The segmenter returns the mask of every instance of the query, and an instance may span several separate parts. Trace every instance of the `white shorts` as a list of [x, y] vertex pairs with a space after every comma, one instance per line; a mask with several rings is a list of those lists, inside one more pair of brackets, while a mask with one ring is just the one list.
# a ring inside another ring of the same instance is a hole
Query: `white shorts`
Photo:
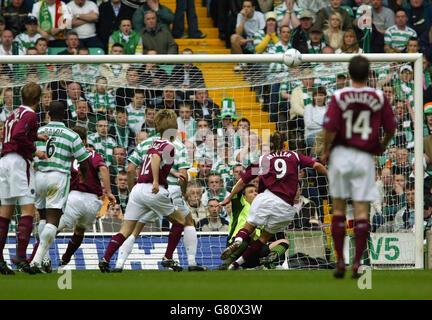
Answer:
[[252, 225], [257, 227], [264, 226], [266, 231], [273, 234], [283, 230], [283, 228], [290, 224], [293, 220], [296, 212], [295, 208], [270, 191], [266, 190], [257, 196], [252, 203], [247, 219], [247, 222]]
[[0, 159], [0, 198], [2, 205], [20, 205], [35, 204], [35, 186], [33, 169], [31, 163], [15, 152], [7, 154]]
[[342, 199], [346, 199], [350, 198], [354, 201], [374, 201], [380, 198], [376, 185], [375, 176], [375, 164], [373, 156], [366, 152], [354, 148], [342, 146], [337, 146], [331, 152], [329, 160], [329, 167], [328, 174], [330, 194], [333, 198]]
[[168, 191], [172, 200], [174, 205], [181, 211], [184, 217], [186, 217], [190, 212], [190, 210], [188, 206], [184, 200], [183, 197], [180, 186], [176, 186], [170, 185], [168, 187]]
[[61, 218], [66, 227], [70, 229], [73, 229], [75, 225], [81, 228], [87, 229], [91, 228], [102, 206], [103, 202], [98, 199], [97, 195], [73, 190], [69, 194], [66, 205], [65, 211]]
[[37, 209], [64, 209], [68, 197], [70, 184], [70, 175], [64, 173], [53, 171], [45, 172], [37, 171], [35, 180], [36, 188], [36, 203], [35, 205]]
[[134, 186], [129, 196], [129, 200], [125, 211], [124, 220], [138, 221], [145, 223], [154, 221], [157, 217], [162, 218], [170, 215], [177, 209], [172, 202], [168, 190], [159, 185], [159, 191], [156, 195], [152, 193], [152, 184], [148, 183], [139, 183]]

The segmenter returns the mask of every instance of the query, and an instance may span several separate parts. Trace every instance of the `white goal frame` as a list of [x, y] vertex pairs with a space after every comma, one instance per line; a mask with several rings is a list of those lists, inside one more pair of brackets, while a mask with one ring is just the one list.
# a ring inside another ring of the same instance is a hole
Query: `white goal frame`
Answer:
[[[194, 55], [77, 55], [73, 56], [63, 55], [35, 55], [13, 56], [0, 56], [0, 64], [58, 64], [56, 63], [85, 64], [121, 63], [140, 64], [150, 63], [161, 64], [202, 63], [284, 63], [284, 54], [267, 54], [237, 55], [231, 54], [213, 55], [198, 54]], [[423, 100], [422, 79], [423, 75], [422, 54], [418, 53], [411, 54], [361, 54], [373, 62], [399, 62], [414, 63], [414, 109], [415, 113], [414, 130], [415, 138], [414, 142], [415, 172], [415, 237], [416, 241], [415, 254], [415, 269], [424, 269], [423, 210], [424, 199], [423, 192], [423, 179], [424, 175], [423, 162]], [[349, 62], [353, 55], [347, 54], [302, 54], [302, 62]]]

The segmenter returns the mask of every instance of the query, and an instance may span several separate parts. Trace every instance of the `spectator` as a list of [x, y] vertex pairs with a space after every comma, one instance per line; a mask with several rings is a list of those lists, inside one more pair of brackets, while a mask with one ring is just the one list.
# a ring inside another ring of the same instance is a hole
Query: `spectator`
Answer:
[[[177, 90], [177, 94], [181, 96], [182, 100], [189, 100], [194, 93], [194, 91], [189, 89], [205, 88], [205, 82], [204, 77], [201, 70], [193, 64], [189, 63], [182, 64], [177, 64], [171, 72], [170, 83], [179, 89], [181, 87], [184, 91]], [[189, 48], [185, 48], [181, 54], [186, 55], [192, 55], [193, 51]]]
[[265, 16], [265, 26], [262, 30], [258, 30], [254, 35], [254, 43], [253, 41], [255, 52], [260, 54], [263, 53], [268, 53], [279, 41], [278, 35], [277, 19], [275, 12], [267, 12]]
[[394, 12], [390, 9], [386, 7], [383, 6], [383, 0], [373, 0], [371, 1], [372, 7], [372, 11], [373, 23], [379, 33], [384, 34], [387, 29], [394, 25], [395, 25], [395, 16]]
[[130, 104], [125, 107], [128, 113], [128, 126], [134, 133], [136, 136], [140, 132], [143, 124], [145, 120], [145, 95], [144, 90], [140, 89], [134, 89], [134, 95]]
[[363, 53], [363, 52], [362, 48], [360, 48], [358, 43], [355, 31], [353, 29], [349, 29], [344, 32], [343, 37], [343, 41], [341, 47], [334, 52], [337, 53], [348, 53], [359, 54]]
[[212, 171], [216, 173], [221, 176], [223, 186], [225, 189], [226, 184], [233, 178], [232, 176], [233, 166], [235, 165], [233, 153], [233, 148], [227, 143], [226, 142], [223, 148], [223, 155], [221, 155], [216, 163], [213, 164], [213, 166]]
[[67, 29], [71, 28], [73, 18], [68, 6], [63, 1], [57, 0], [41, 0], [41, 2], [33, 3], [32, 16], [37, 17], [39, 23], [38, 32], [49, 41], [49, 47], [65, 47], [66, 31]]
[[1, 122], [5, 122], [13, 111], [14, 109], [14, 100], [13, 89], [9, 87], [10, 88], [6, 88], [3, 92], [3, 104], [1, 105], [0, 120]]
[[88, 94], [88, 99], [95, 113], [104, 115], [113, 113], [115, 106], [115, 101], [113, 96], [107, 89], [107, 80], [104, 76], [100, 76], [96, 78], [96, 84], [93, 92]]
[[173, 34], [174, 38], [185, 38], [184, 31], [184, 15], [186, 11], [188, 27], [189, 38], [193, 38], [200, 39], [205, 38], [207, 35], [201, 32], [198, 28], [198, 22], [195, 7], [194, 0], [176, 0], [176, 8], [173, 25]]
[[[106, 78], [109, 86], [123, 86], [126, 81], [126, 75], [129, 65], [127, 64], [100, 64], [99, 71], [100, 75]], [[124, 55], [124, 49], [121, 44], [114, 44], [110, 52], [111, 55]]]
[[123, 221], [122, 216], [123, 218], [122, 209], [120, 203], [117, 203], [112, 206], [108, 206], [107, 212], [106, 213], [102, 218], [101, 223], [102, 221], [102, 231], [105, 232], [112, 232], [116, 233], [119, 232]]
[[142, 31], [143, 53], [147, 55], [147, 51], [151, 49], [156, 50], [160, 54], [178, 54], [178, 47], [169, 31], [157, 25], [157, 17], [155, 12], [151, 11], [144, 12], [144, 23], [145, 27]]
[[312, 69], [304, 69], [303, 72], [304, 79], [302, 79], [302, 85], [297, 87], [292, 91], [290, 105], [291, 103], [289, 114], [289, 121], [288, 125], [289, 129], [289, 136], [290, 150], [300, 150], [304, 148], [304, 111], [306, 106], [312, 104], [312, 95], [313, 87], [315, 79], [313, 75]]
[[408, 18], [404, 9], [398, 9], [395, 14], [395, 18], [396, 24], [386, 29], [384, 39], [385, 39], [384, 46], [384, 50], [389, 53], [389, 49], [396, 49], [400, 52], [406, 51], [408, 40], [412, 37], [417, 37], [417, 33], [411, 28], [407, 26]]
[[201, 118], [196, 119], [194, 116], [197, 122], [197, 131], [195, 135], [188, 140], [195, 145], [195, 148], [204, 142], [205, 142], [207, 136], [210, 132], [210, 125], [208, 120]]
[[96, 29], [96, 23], [99, 18], [99, 10], [95, 2], [88, 0], [72, 0], [67, 5], [73, 17], [72, 24], [73, 30], [77, 33], [80, 40], [80, 46], [104, 48], [104, 46], [101, 41], [97, 36]]
[[196, 226], [200, 220], [207, 217], [207, 211], [206, 207], [202, 204], [201, 200], [202, 196], [202, 186], [196, 181], [190, 181], [188, 185], [186, 193], [186, 200], [188, 205], [191, 210], [191, 215], [194, 221]]
[[64, 50], [57, 53], [60, 55], [77, 55], [78, 53], [79, 41], [78, 34], [74, 31], [69, 31], [67, 34], [66, 38], [66, 42], [67, 48]]
[[406, 148], [402, 147], [398, 147], [396, 150], [396, 156], [394, 164], [393, 162], [391, 167], [393, 175], [402, 175], [406, 177], [407, 180], [412, 170], [410, 162], [410, 154], [408, 150]]
[[200, 220], [198, 223], [197, 228], [198, 231], [206, 232], [211, 231], [227, 232], [229, 223], [225, 219], [220, 216], [220, 210], [219, 201], [216, 199], [210, 199], [208, 205], [208, 217]]
[[[99, 76], [99, 69], [98, 65], [90, 64], [73, 64], [72, 67], [73, 80], [79, 83], [85, 92], [91, 91], [90, 85], [94, 83]], [[89, 55], [89, 49], [83, 46], [78, 49], [78, 55]]]
[[134, 12], [132, 20], [135, 31], [139, 34], [144, 28], [144, 13], [148, 11], [154, 11], [157, 16], [158, 25], [167, 31], [171, 31], [170, 26], [174, 20], [174, 14], [169, 8], [165, 6], [160, 4], [159, 0], [147, 0]]
[[109, 172], [111, 179], [111, 188], [114, 189], [115, 185], [116, 184], [115, 179], [118, 175], [121, 172], [125, 172], [127, 171], [127, 167], [126, 163], [127, 155], [125, 148], [119, 146], [115, 146], [113, 150], [113, 162], [109, 167]]
[[324, 31], [325, 40], [331, 48], [332, 47], [335, 51], [340, 48], [342, 48], [341, 47], [343, 43], [344, 32], [342, 31], [343, 23], [342, 16], [337, 12], [335, 12], [330, 15], [328, 26]]
[[156, 131], [154, 121], [155, 112], [156, 112], [153, 106], [148, 104], [145, 110], [145, 121], [142, 126], [141, 131], [147, 132], [150, 138], [151, 137], [156, 135]]
[[43, 38], [38, 38], [35, 43], [35, 48], [37, 49], [38, 55], [48, 55], [48, 42], [46, 39], [42, 37]]
[[308, 33], [313, 24], [313, 15], [309, 10], [305, 10], [299, 14], [300, 25], [293, 29], [291, 33], [291, 41], [292, 47], [305, 54], [309, 53], [307, 41], [309, 38]]
[[232, 179], [227, 182], [225, 186], [227, 192], [231, 192], [233, 188], [240, 178], [240, 173], [246, 168], [241, 164], [238, 163], [234, 165], [232, 169]]
[[37, 32], [37, 27], [38, 23], [37, 18], [36, 18], [32, 16], [29, 16], [25, 18], [24, 23], [26, 31], [17, 35], [14, 41], [18, 43], [18, 46], [21, 53], [25, 50], [36, 45], [36, 41], [43, 36]]
[[[256, 32], [264, 28], [266, 24], [265, 22], [264, 15], [260, 12], [255, 10], [255, 6], [252, 0], [242, 0], [242, 9], [239, 14], [238, 12], [235, 33], [231, 37], [231, 46], [233, 54], [252, 53], [254, 52], [253, 43], [254, 39], [253, 39]], [[243, 65], [239, 65], [240, 69], [246, 67]]]
[[423, 0], [409, 0], [409, 2], [405, 8], [408, 18], [408, 26], [415, 30], [418, 36], [422, 37], [423, 33], [427, 33], [431, 27], [432, 21], [432, 4]]
[[120, 21], [124, 19], [131, 19], [135, 11], [126, 5], [122, 4], [121, 0], [109, 0], [109, 1], [101, 3], [98, 8], [101, 19], [98, 20], [96, 26], [97, 34], [103, 45], [106, 53], [112, 52], [108, 48], [109, 37], [117, 30], [118, 30], [120, 25]]
[[259, 158], [260, 154], [258, 147], [260, 143], [259, 137], [256, 133], [249, 131], [249, 132], [241, 136], [241, 148], [234, 150], [234, 161], [242, 164], [246, 167]]
[[122, 84], [122, 87], [117, 88], [115, 91], [115, 98], [116, 106], [125, 107], [131, 103], [134, 95], [135, 90], [139, 85], [139, 70], [132, 65], [130, 65], [128, 69], [127, 68], [125, 83]]
[[142, 142], [149, 138], [149, 136], [148, 132], [144, 131], [140, 131], [136, 136], [135, 138], [136, 146], [137, 146]]
[[320, 230], [320, 222], [317, 211], [317, 206], [314, 201], [311, 200], [302, 195], [302, 188], [300, 182], [298, 186], [297, 192], [294, 199], [294, 207], [296, 211], [293, 222], [289, 227], [289, 229], [298, 230]]
[[208, 187], [206, 191], [203, 195], [202, 199], [203, 205], [207, 206], [209, 199], [213, 199], [214, 198], [219, 200], [217, 201], [223, 201], [229, 195], [223, 185], [223, 183], [221, 175], [213, 171], [211, 171], [208, 177]]
[[316, 135], [323, 129], [324, 116], [328, 109], [327, 102], [327, 92], [325, 88], [321, 86], [313, 89], [312, 98], [312, 103], [305, 106], [304, 113], [305, 139], [306, 145], [309, 149], [313, 147]]
[[[411, 107], [408, 108], [409, 104], [404, 99], [397, 98], [395, 104], [394, 110], [395, 118], [397, 119], [398, 123], [395, 135], [393, 139], [394, 143], [398, 146], [405, 146], [409, 148], [409, 149], [413, 148], [414, 144], [414, 124], [412, 111]], [[411, 109], [411, 111], [408, 111], [409, 108]]]
[[128, 192], [127, 176], [126, 172], [123, 171], [118, 173], [115, 179], [116, 186], [114, 195], [116, 196], [116, 200], [120, 205], [122, 212], [125, 212], [128, 201], [129, 191]]
[[300, 23], [298, 16], [303, 9], [299, 6], [296, 0], [285, 0], [279, 5], [275, 5], [274, 11], [277, 16], [277, 20], [279, 27], [286, 25], [293, 29], [297, 27]]
[[67, 95], [68, 85], [73, 82], [69, 80], [72, 78], [72, 70], [71, 65], [59, 65], [57, 69], [56, 80], [49, 83], [48, 87], [53, 93], [53, 98], [52, 96], [53, 101], [59, 100], [64, 101], [66, 101], [67, 97]]
[[414, 89], [413, 76], [414, 74], [411, 65], [407, 64], [400, 67], [399, 73], [399, 77], [394, 82], [396, 96], [402, 99], [406, 99], [410, 102], [410, 107], [414, 105], [413, 91]]
[[212, 159], [203, 157], [204, 158], [198, 158], [198, 167], [197, 165], [198, 172], [198, 176], [197, 174], [196, 180], [203, 188], [207, 189], [208, 185], [208, 179], [213, 163]]
[[52, 97], [53, 93], [50, 89], [42, 89], [41, 94], [41, 102], [36, 112], [38, 116], [38, 123], [40, 127], [48, 123], [47, 119], [48, 115], [48, 108], [52, 101]]
[[109, 38], [108, 48], [110, 51], [114, 43], [118, 43], [122, 44], [125, 52], [125, 54], [131, 54], [142, 55], [143, 51], [142, 40], [141, 36], [134, 30], [132, 30], [132, 23], [129, 18], [125, 18], [120, 21], [120, 26], [119, 30], [115, 31]]
[[376, 212], [373, 216], [372, 232], [394, 232], [394, 221], [398, 212], [406, 207], [406, 200], [404, 188], [407, 179], [401, 175], [392, 175], [389, 168], [383, 168], [381, 174], [381, 179], [377, 183], [381, 195], [382, 211], [380, 212]]
[[113, 151], [116, 144], [115, 139], [108, 135], [109, 128], [109, 124], [107, 120], [103, 118], [98, 118], [96, 124], [96, 133], [90, 134], [88, 136], [88, 144], [93, 146], [96, 152], [102, 155], [107, 165], [109, 166], [114, 162], [113, 157]]
[[409, 37], [406, 47], [406, 52], [409, 53], [419, 53], [420, 51], [420, 42], [418, 38], [416, 37], [411, 37], [410, 39]]
[[312, 26], [309, 30], [309, 40], [307, 41], [309, 53], [314, 54], [322, 53], [323, 48], [326, 47], [326, 43], [323, 38], [323, 31], [315, 26]]
[[188, 140], [194, 136], [196, 134], [197, 130], [197, 124], [196, 120], [192, 117], [192, 109], [190, 104], [185, 102], [180, 104], [179, 111], [179, 115], [177, 119], [178, 129], [179, 133], [183, 136], [183, 141]]
[[[165, 70], [162, 69], [159, 65], [152, 63], [147, 63], [139, 69], [140, 78], [140, 82], [142, 86], [147, 87], [146, 94], [147, 104], [156, 104], [156, 99], [162, 95], [162, 88], [168, 83], [169, 77]], [[158, 51], [151, 49], [147, 51], [147, 55], [156, 55]]]
[[72, 127], [71, 128], [75, 126], [84, 127], [88, 133], [88, 134], [95, 133], [96, 131], [96, 117], [94, 113], [90, 111], [90, 109], [87, 101], [81, 100], [76, 102], [76, 113], [77, 117], [76, 120], [71, 121], [69, 127]]
[[6, 26], [8, 29], [12, 31], [14, 37], [26, 30], [25, 26], [25, 22], [30, 12], [29, 8], [25, 5], [24, 0], [12, 0], [9, 6], [2, 8], [2, 16], [4, 17]]
[[5, 18], [2, 16], [0, 16], [0, 39], [3, 32], [6, 28]]
[[76, 106], [78, 101], [81, 100], [85, 100], [84, 95], [84, 93], [82, 92], [80, 84], [76, 82], [72, 82], [68, 84], [67, 95], [66, 99], [62, 101], [64, 102], [67, 107], [67, 114], [66, 121], [70, 121], [76, 119], [77, 115], [76, 114]]
[[156, 108], [157, 110], [166, 109], [172, 110], [178, 115], [179, 115], [179, 111], [180, 103], [176, 97], [176, 94], [174, 86], [170, 85], [169, 85], [164, 88], [164, 89], [162, 93], [162, 97], [161, 101], [157, 103]]
[[212, 101], [209, 97], [207, 89], [204, 89], [195, 91], [195, 100], [194, 98], [193, 103], [194, 119], [204, 119], [208, 120], [213, 128], [217, 127], [219, 122], [218, 117], [220, 114], [220, 110], [219, 106]]
[[432, 133], [432, 103], [428, 102], [430, 103], [426, 103], [424, 107], [424, 117], [425, 119], [423, 127], [424, 127], [423, 132], [424, 132], [423, 135], [426, 136], [431, 135]]
[[[4, 122], [2, 121], [0, 121], [0, 136], [4, 137], [3, 136], [4, 130]], [[0, 154], [2, 151], [2, 140], [0, 140]]]
[[135, 146], [135, 135], [133, 131], [129, 129], [128, 125], [128, 114], [125, 108], [117, 106], [114, 114], [115, 118], [115, 122], [113, 126], [112, 125], [108, 133], [108, 134], [116, 140], [116, 145], [126, 148], [128, 155], [134, 150]]
[[14, 54], [12, 44], [14, 39], [12, 31], [8, 30], [4, 30], [1, 37], [0, 54], [1, 55], [12, 55]]
[[339, 13], [342, 19], [342, 30], [346, 30], [352, 28], [352, 22], [348, 12], [343, 8], [341, 6], [342, 0], [329, 0], [330, 5], [318, 11], [316, 19], [315, 25], [321, 29], [323, 29], [326, 24], [330, 24], [330, 17], [332, 13]]

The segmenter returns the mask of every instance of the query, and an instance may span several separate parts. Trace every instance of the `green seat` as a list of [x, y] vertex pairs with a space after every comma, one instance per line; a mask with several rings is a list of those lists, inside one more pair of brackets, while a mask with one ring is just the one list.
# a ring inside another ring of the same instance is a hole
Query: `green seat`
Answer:
[[48, 54], [51, 55], [56, 55], [60, 52], [67, 49], [66, 47], [49, 47], [48, 50]]
[[89, 51], [90, 55], [105, 55], [105, 53], [103, 49], [96, 47], [93, 47], [89, 48]]

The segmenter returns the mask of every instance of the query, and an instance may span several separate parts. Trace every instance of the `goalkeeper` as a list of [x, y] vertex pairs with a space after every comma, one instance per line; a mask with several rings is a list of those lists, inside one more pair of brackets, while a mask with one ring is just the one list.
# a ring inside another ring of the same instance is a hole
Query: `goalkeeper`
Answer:
[[[235, 241], [235, 236], [239, 230], [243, 228], [247, 220], [251, 204], [254, 199], [257, 195], [257, 187], [253, 184], [247, 184], [240, 194], [235, 196], [232, 201], [232, 211], [229, 226], [229, 233], [227, 239], [227, 247]], [[271, 268], [279, 262], [285, 260], [284, 255], [289, 246], [289, 242], [285, 239], [281, 239], [263, 247], [257, 258], [247, 261], [243, 265], [244, 268], [252, 268], [264, 264], [268, 267]], [[232, 253], [222, 265], [218, 266], [217, 270], [227, 270], [230, 264], [240, 256], [248, 246], [250, 241], [244, 241], [237, 250]], [[255, 240], [259, 238], [260, 234], [260, 229], [256, 229], [254, 233], [253, 232], [248, 240]]]

